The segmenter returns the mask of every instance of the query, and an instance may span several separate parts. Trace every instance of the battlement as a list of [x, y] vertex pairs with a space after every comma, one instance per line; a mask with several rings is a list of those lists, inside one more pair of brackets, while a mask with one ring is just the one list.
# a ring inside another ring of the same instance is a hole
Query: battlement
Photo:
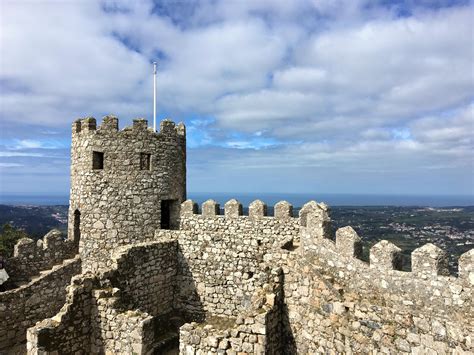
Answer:
[[97, 120], [93, 117], [80, 118], [74, 121], [72, 125], [72, 129], [73, 137], [81, 137], [85, 134], [125, 134], [128, 136], [133, 133], [140, 134], [146, 133], [149, 137], [158, 137], [169, 136], [185, 137], [186, 132], [184, 124], [182, 122], [176, 125], [172, 120], [165, 119], [160, 122], [160, 131], [154, 132], [152, 127], [148, 127], [148, 120], [141, 118], [137, 118], [133, 120], [133, 125], [119, 130], [119, 119], [113, 115], [108, 115], [103, 117], [101, 124], [97, 127]]
[[58, 230], [54, 229], [49, 232], [41, 239], [35, 241], [29, 238], [23, 238], [18, 241], [14, 247], [14, 256], [8, 260], [8, 271], [13, 282], [28, 280], [32, 276], [39, 274], [40, 271], [51, 269], [53, 266], [61, 263], [65, 260], [74, 257], [78, 252], [78, 245], [71, 240], [65, 240], [63, 234]]
[[389, 304], [411, 308], [416, 307], [426, 307], [423, 311], [446, 315], [450, 312], [472, 312], [472, 293], [474, 274], [474, 254], [473, 249], [465, 253], [459, 258], [459, 273], [457, 277], [449, 275], [447, 265], [447, 254], [438, 247], [430, 243], [424, 245], [414, 250], [411, 254], [411, 271], [401, 271], [401, 249], [389, 241], [384, 240], [380, 241], [371, 247], [369, 253], [369, 263], [361, 260], [362, 252], [361, 239], [351, 226], [337, 229], [335, 241], [331, 240], [332, 234], [323, 231], [323, 226], [329, 219], [327, 213], [318, 214], [310, 213], [307, 217], [307, 227], [301, 227], [301, 252], [305, 260], [311, 260], [315, 269], [322, 269], [326, 273], [331, 274], [338, 283], [344, 286], [346, 293], [352, 290], [369, 295], [376, 293]]
[[189, 199], [182, 203], [181, 208], [181, 216], [185, 218], [193, 216], [213, 217], [230, 219], [247, 218], [257, 221], [261, 219], [275, 218], [280, 220], [293, 219], [298, 219], [293, 216], [293, 206], [286, 201], [281, 201], [275, 204], [274, 209], [274, 216], [268, 216], [267, 212], [268, 210], [267, 205], [260, 200], [256, 200], [249, 204], [248, 215], [244, 216], [242, 204], [237, 199], [232, 199], [226, 202], [224, 206], [224, 214], [221, 216], [221, 211], [220, 204], [214, 200], [210, 199], [204, 202], [201, 207], [201, 213], [199, 213], [199, 209], [197, 203]]
[[[308, 225], [310, 240], [306, 239], [306, 243], [302, 247], [311, 250], [323, 237], [326, 241], [326, 244], [342, 256], [355, 258], [361, 261], [362, 251], [362, 246], [361, 239], [353, 228], [349, 226], [338, 229], [335, 234], [337, 236], [333, 242], [329, 233], [320, 233], [321, 225], [330, 220], [326, 213], [321, 214], [323, 215], [311, 214], [308, 218]], [[411, 254], [412, 276], [419, 277], [426, 279], [439, 276], [450, 277], [449, 273], [446, 252], [433, 244], [428, 243], [416, 249]], [[394, 244], [386, 240], [381, 240], [370, 248], [369, 264], [363, 263], [371, 268], [382, 271], [401, 270], [402, 262], [402, 250]], [[459, 278], [470, 284], [473, 284], [474, 249], [472, 249], [459, 257]]]

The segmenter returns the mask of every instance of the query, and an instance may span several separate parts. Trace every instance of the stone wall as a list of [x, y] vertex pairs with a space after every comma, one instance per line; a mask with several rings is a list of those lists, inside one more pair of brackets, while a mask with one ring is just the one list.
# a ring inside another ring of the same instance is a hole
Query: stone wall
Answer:
[[122, 250], [118, 252], [118, 256], [114, 256], [114, 264], [112, 269], [101, 275], [101, 278], [109, 279], [112, 286], [121, 290], [122, 307], [125, 309], [139, 309], [154, 316], [170, 312], [173, 308], [174, 291], [176, 287], [177, 261], [177, 240], [162, 240], [149, 243], [144, 243], [126, 247]]
[[261, 284], [265, 274], [264, 255], [273, 247], [280, 248], [288, 244], [297, 237], [299, 228], [298, 219], [291, 216], [291, 206], [285, 202], [276, 205], [276, 217], [265, 217], [266, 206], [258, 200], [249, 206], [249, 216], [242, 216], [242, 206], [234, 199], [225, 204], [225, 212], [223, 216], [217, 215], [219, 208], [212, 199], [202, 205], [202, 214], [196, 214], [197, 209], [194, 203], [188, 199], [181, 207], [180, 230], [175, 233], [179, 243], [179, 266], [177, 280], [179, 288], [175, 301], [175, 308], [186, 310], [199, 318], [199, 313], [235, 317], [249, 306], [252, 295]]
[[124, 306], [120, 304], [122, 300], [119, 289], [114, 288], [112, 289], [101, 289], [93, 291], [91, 318], [92, 329], [90, 353], [99, 353], [146, 354], [150, 350], [154, 340], [153, 317], [147, 313], [140, 310], [133, 310], [121, 311]]
[[10, 281], [15, 283], [19, 281], [27, 281], [33, 276], [38, 275], [40, 271], [51, 269], [54, 265], [58, 265], [67, 259], [73, 258], [78, 253], [78, 246], [72, 240], [64, 240], [64, 237], [59, 230], [51, 230], [41, 239], [37, 241], [27, 238], [23, 238], [18, 241], [14, 248], [14, 256], [7, 261], [7, 270], [10, 277]]
[[68, 231], [69, 238], [78, 241], [83, 264], [84, 271], [96, 271], [105, 266], [110, 267], [110, 256], [118, 246], [125, 245], [152, 240], [154, 231], [161, 227], [161, 201], [166, 200], [170, 201], [170, 227], [176, 229], [179, 217], [179, 205], [186, 197], [186, 147], [185, 128], [183, 124], [176, 125], [168, 120], [161, 121], [160, 133], [148, 128], [146, 120], [134, 120], [133, 127], [127, 127], [122, 130], [118, 130], [118, 118], [106, 115], [98, 128], [94, 118], [78, 120], [73, 124], [71, 155], [71, 183]]
[[28, 341], [29, 354], [37, 354], [43, 352], [76, 353], [81, 354], [110, 352], [147, 354], [153, 346], [156, 337], [153, 318], [168, 313], [172, 310], [176, 270], [177, 242], [172, 240], [138, 244], [119, 248], [113, 256], [111, 269], [99, 274], [83, 274], [74, 278], [68, 289], [66, 303], [59, 313], [51, 319], [47, 319], [30, 329]]
[[[472, 301], [472, 284], [469, 278], [472, 272], [473, 254], [472, 250], [460, 257], [460, 278], [448, 276], [444, 252], [433, 245], [426, 245], [412, 252], [412, 272], [395, 270], [399, 265], [400, 249], [386, 241], [381, 241], [370, 249], [370, 265], [358, 259], [361, 255], [360, 239], [352, 228], [346, 227], [336, 231], [336, 241], [328, 239], [327, 226], [329, 219], [327, 212], [321, 210], [319, 214], [308, 214], [308, 227], [301, 227], [301, 247], [297, 253], [289, 253], [284, 266], [285, 274], [285, 300], [289, 318], [285, 336], [289, 339], [287, 352], [310, 353], [361, 353], [380, 352], [384, 353], [449, 354], [473, 353], [474, 315]], [[278, 262], [277, 255], [268, 255], [267, 262]]]
[[81, 260], [77, 257], [73, 259], [66, 260], [61, 264], [42, 274], [28, 284], [12, 290], [0, 293], [0, 353], [5, 352], [21, 344], [25, 345], [27, 328], [32, 326], [37, 322], [45, 318], [53, 315], [63, 306], [66, 296], [66, 287], [69, 283], [73, 275], [80, 273], [81, 267]]
[[42, 320], [33, 327], [28, 329], [27, 340], [27, 348], [28, 354], [46, 354], [50, 353], [57, 354], [71, 353], [78, 354], [85, 354], [89, 353], [92, 326], [90, 321], [92, 302], [92, 297], [91, 293], [94, 287], [97, 287], [97, 279], [89, 274], [81, 274], [74, 277], [67, 289], [66, 301], [61, 309], [54, 317]]
[[208, 316], [204, 322], [198, 323], [194, 322], [183, 325], [180, 330], [180, 354], [207, 354], [211, 353], [232, 354], [242, 353], [249, 354], [282, 354], [281, 322], [282, 290], [282, 270], [277, 268], [272, 270], [267, 270], [267, 279], [263, 287], [257, 290], [252, 297], [252, 303], [247, 309], [236, 317]]

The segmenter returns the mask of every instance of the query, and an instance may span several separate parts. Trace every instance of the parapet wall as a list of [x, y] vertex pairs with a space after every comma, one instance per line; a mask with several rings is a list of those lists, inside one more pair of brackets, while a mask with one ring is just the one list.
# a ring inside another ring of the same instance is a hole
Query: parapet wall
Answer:
[[[400, 263], [400, 249], [387, 241], [381, 241], [370, 249], [370, 264], [357, 259], [361, 254], [361, 240], [351, 227], [340, 228], [336, 233], [336, 242], [330, 240], [327, 232], [330, 219], [325, 210], [307, 215], [307, 227], [301, 227], [301, 247], [296, 255], [291, 253], [285, 258], [285, 301], [289, 309], [291, 334], [295, 339], [289, 350], [301, 353], [367, 353], [375, 351], [390, 353], [421, 353], [460, 354], [473, 352], [474, 316], [472, 302], [472, 284], [470, 278], [472, 274], [473, 250], [460, 257], [460, 278], [448, 276], [444, 252], [430, 243], [412, 252], [412, 272], [405, 272], [396, 270]], [[281, 260], [281, 256], [268, 254], [266, 262], [277, 262]]]
[[70, 240], [64, 240], [64, 237], [59, 230], [51, 230], [41, 239], [37, 241], [27, 238], [23, 238], [18, 241], [14, 248], [14, 256], [8, 260], [7, 269], [12, 282], [27, 281], [33, 276], [38, 275], [40, 271], [51, 269], [55, 265], [61, 264], [64, 260], [72, 258], [77, 254], [78, 250], [77, 244]]
[[170, 227], [177, 227], [179, 205], [186, 197], [186, 145], [185, 128], [182, 123], [176, 126], [174, 122], [167, 120], [161, 121], [160, 132], [155, 132], [147, 127], [147, 121], [142, 119], [134, 120], [133, 126], [118, 130], [118, 119], [113, 116], [106, 116], [97, 128], [95, 118], [88, 118], [76, 121], [73, 125], [71, 157], [71, 182], [69, 220], [69, 237], [78, 241], [84, 270], [95, 272], [104, 267], [110, 267], [110, 257], [116, 247], [153, 240], [154, 230], [161, 228], [161, 201], [166, 200], [171, 204]]
[[258, 199], [250, 204], [248, 210], [248, 215], [243, 215], [243, 209], [241, 203], [234, 199], [230, 199], [224, 206], [224, 214], [220, 216], [220, 206], [215, 200], [209, 200], [203, 203], [199, 214], [198, 205], [191, 200], [186, 200], [181, 206], [180, 230], [187, 231], [197, 234], [204, 232], [220, 232], [235, 235], [235, 241], [258, 246], [263, 250], [270, 248], [274, 246], [279, 247], [284, 245], [289, 242], [298, 240], [300, 224], [299, 218], [293, 216], [293, 206], [285, 201], [281, 201], [276, 204], [274, 208], [274, 216], [267, 216], [267, 205]]
[[190, 200], [186, 200], [181, 207], [180, 231], [157, 231], [157, 236], [172, 235], [179, 242], [177, 282], [179, 286], [175, 301], [175, 308], [184, 310], [197, 319], [203, 318], [205, 313], [217, 316], [235, 317], [249, 307], [253, 293], [262, 286], [266, 277], [266, 266], [263, 262], [264, 254], [273, 246], [280, 248], [298, 236], [298, 219], [291, 216], [291, 205], [284, 203], [277, 204], [276, 217], [265, 217], [265, 205], [259, 201], [251, 203], [249, 216], [242, 216], [242, 206], [234, 199], [225, 204], [225, 212], [223, 216], [218, 215], [220, 208], [212, 199], [202, 205], [202, 214], [197, 214], [197, 205]]
[[73, 275], [80, 273], [81, 267], [81, 261], [78, 257], [64, 261], [63, 263], [54, 267], [26, 285], [20, 287], [12, 290], [0, 293], [0, 353], [11, 350], [17, 346], [23, 345], [23, 351], [25, 350], [26, 334], [27, 328], [32, 326], [37, 322], [45, 318], [53, 315], [63, 306], [66, 296], [66, 287], [69, 283]]

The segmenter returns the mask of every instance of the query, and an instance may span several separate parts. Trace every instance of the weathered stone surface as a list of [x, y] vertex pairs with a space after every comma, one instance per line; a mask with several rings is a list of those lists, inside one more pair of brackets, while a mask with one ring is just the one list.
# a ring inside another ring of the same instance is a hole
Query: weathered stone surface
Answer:
[[392, 243], [386, 240], [382, 240], [373, 246], [370, 251], [370, 265], [375, 268], [386, 270], [400, 269], [402, 261], [401, 257], [401, 249]]
[[81, 262], [79, 258], [65, 260], [62, 264], [51, 270], [44, 272], [38, 277], [21, 287], [4, 292], [0, 292], [0, 354], [14, 347], [25, 343], [26, 339], [26, 330], [37, 322], [47, 317], [51, 317], [61, 308], [65, 301], [66, 297], [65, 288], [69, 283], [73, 275], [80, 273], [81, 267]]
[[449, 275], [448, 266], [448, 262], [446, 253], [441, 249], [433, 244], [429, 243], [421, 247], [414, 250], [411, 255], [412, 259], [412, 271], [420, 274], [424, 276], [429, 277], [440, 275]]
[[336, 231], [336, 248], [342, 255], [355, 257], [360, 258], [362, 255], [362, 241], [361, 239], [353, 228], [349, 226], [340, 228]]
[[220, 205], [214, 200], [211, 199], [206, 201], [202, 204], [202, 214], [205, 216], [213, 216], [220, 215]]
[[14, 256], [8, 260], [8, 273], [11, 279], [10, 281], [15, 283], [29, 281], [32, 277], [37, 275], [42, 271], [51, 269], [55, 265], [61, 264], [64, 260], [72, 258], [78, 253], [78, 245], [70, 240], [64, 240], [63, 234], [58, 230], [53, 229], [49, 232], [41, 239], [36, 242], [27, 238], [23, 238], [18, 241], [14, 248]]
[[253, 219], [259, 219], [263, 217], [267, 216], [267, 205], [263, 202], [260, 200], [254, 200], [249, 206], [249, 217]]
[[471, 249], [471, 250], [465, 253], [460, 257], [459, 262], [459, 277], [465, 280], [472, 285], [474, 285], [474, 249]]
[[188, 199], [181, 204], [181, 214], [184, 215], [190, 215], [198, 213], [198, 204], [193, 201], [189, 199]]
[[224, 207], [225, 211], [225, 216], [228, 218], [237, 218], [243, 214], [243, 209], [241, 203], [235, 199], [232, 199], [227, 202], [226, 203]]
[[291, 204], [286, 201], [281, 201], [274, 205], [274, 212], [275, 218], [281, 219], [285, 219], [292, 218], [293, 216], [293, 207]]

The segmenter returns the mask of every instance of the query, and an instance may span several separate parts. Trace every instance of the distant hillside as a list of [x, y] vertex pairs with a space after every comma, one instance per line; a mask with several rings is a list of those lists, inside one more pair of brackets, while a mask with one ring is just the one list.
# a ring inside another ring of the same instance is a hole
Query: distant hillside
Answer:
[[0, 205], [0, 225], [9, 224], [16, 228], [23, 230], [28, 234], [36, 239], [44, 236], [49, 231], [54, 228], [67, 232], [67, 216], [68, 206], [61, 205], [55, 206], [30, 206], [28, 205], [22, 206]]

